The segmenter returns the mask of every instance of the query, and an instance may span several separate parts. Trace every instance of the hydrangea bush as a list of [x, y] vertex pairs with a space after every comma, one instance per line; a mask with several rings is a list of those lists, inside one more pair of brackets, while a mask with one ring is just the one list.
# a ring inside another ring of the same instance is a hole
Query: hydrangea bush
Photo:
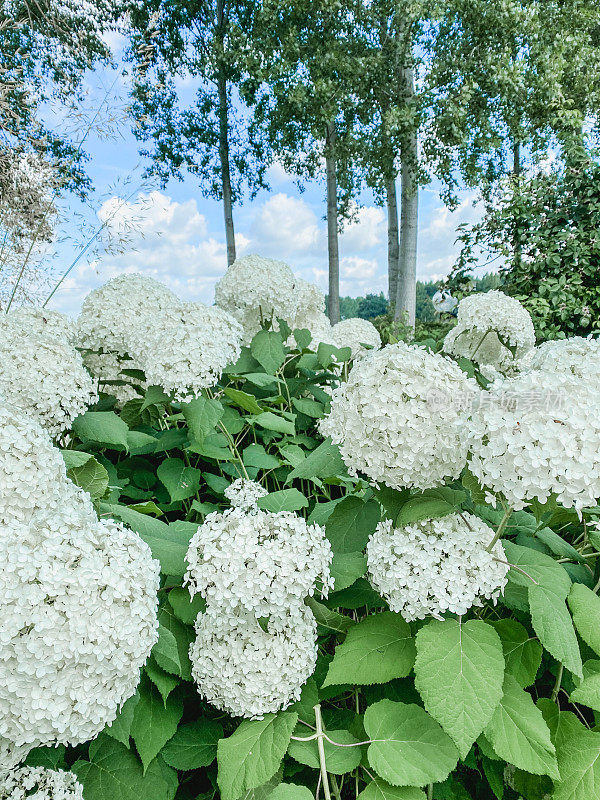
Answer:
[[[253, 257], [241, 264], [222, 282], [217, 310], [185, 304], [162, 287], [130, 275], [91, 296], [75, 329], [53, 319], [51, 337], [92, 354], [111, 356], [111, 377], [96, 384], [99, 396], [59, 435], [8, 396], [0, 404], [0, 798], [111, 800], [418, 800], [593, 800], [600, 797], [600, 401], [587, 376], [598, 374], [599, 350], [594, 342], [542, 345], [524, 358], [510, 349], [510, 367], [491, 384], [469, 354], [441, 355], [442, 343], [396, 344], [382, 348], [354, 323], [340, 338], [311, 336], [322, 309], [317, 292], [299, 283], [283, 264]], [[32, 336], [45, 335], [31, 314]], [[143, 314], [133, 298], [143, 291]]]

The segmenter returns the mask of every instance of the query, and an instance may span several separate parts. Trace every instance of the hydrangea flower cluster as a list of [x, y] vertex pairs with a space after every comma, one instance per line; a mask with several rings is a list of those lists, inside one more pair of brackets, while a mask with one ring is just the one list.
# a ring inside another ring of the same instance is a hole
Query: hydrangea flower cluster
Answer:
[[440, 619], [444, 613], [465, 614], [473, 605], [481, 605], [482, 598], [496, 600], [505, 587], [509, 569], [501, 542], [497, 542], [489, 553], [487, 548], [494, 538], [494, 531], [478, 517], [466, 513], [449, 515], [438, 519], [422, 520], [396, 529], [390, 520], [381, 521], [367, 544], [368, 573], [372, 585], [388, 602], [391, 610], [399, 613], [408, 621], [425, 618], [428, 614]]
[[77, 337], [75, 321], [63, 313], [47, 309], [30, 306], [21, 306], [11, 310], [3, 319], [15, 332], [19, 331], [22, 334], [29, 335], [34, 334], [74, 344]]
[[370, 321], [360, 318], [350, 318], [341, 321], [334, 325], [332, 329], [333, 335], [338, 347], [350, 347], [352, 351], [352, 359], [361, 358], [373, 349], [377, 350], [381, 348], [381, 338], [379, 333], [375, 327]]
[[56, 336], [33, 333], [17, 336], [10, 325], [0, 327], [0, 389], [5, 399], [39, 421], [54, 439], [69, 430], [74, 419], [97, 400], [95, 383], [85, 367], [81, 355], [66, 339], [62, 340]]
[[5, 773], [0, 773], [0, 800], [25, 800], [29, 798], [33, 800], [83, 800], [83, 787], [79, 782], [75, 774], [69, 771], [55, 770], [42, 767], [32, 767], [27, 766]]
[[25, 759], [30, 749], [28, 746], [17, 747], [5, 739], [0, 736], [0, 783], [2, 779], [2, 773], [15, 768], [19, 763]]
[[131, 370], [137, 369], [136, 364], [129, 356], [119, 354], [115, 352], [98, 352], [85, 349], [82, 354], [84, 364], [97, 383], [98, 389], [116, 398], [118, 407], [122, 407], [127, 401], [140, 398], [146, 388], [146, 382], [139, 379], [123, 373], [124, 369]]
[[76, 744], [93, 738], [116, 717], [119, 706], [136, 690], [140, 670], [157, 638], [157, 591], [159, 584], [159, 566], [140, 537], [116, 522], [98, 520], [89, 496], [68, 480], [62, 456], [39, 425], [5, 403], [0, 403], [0, 562], [3, 566], [0, 578], [0, 763], [10, 767], [31, 747], [59, 743]]
[[[0, 400], [0, 525], [4, 526], [14, 521], [27, 523], [39, 509], [46, 509], [48, 514], [56, 514], [65, 503], [67, 495], [74, 492], [75, 486], [67, 479], [64, 461], [59, 450], [53, 446], [49, 436], [33, 418], [28, 417]], [[0, 530], [0, 539], [5, 534]]]
[[232, 612], [220, 609], [199, 615], [196, 624], [197, 637], [190, 649], [193, 676], [202, 694], [212, 705], [235, 716], [261, 718], [265, 713], [276, 712], [299, 699], [302, 686], [314, 671], [317, 659], [316, 624], [313, 614], [307, 607], [299, 606], [292, 614], [270, 615], [264, 629], [254, 614], [247, 612]]
[[248, 511], [257, 507], [257, 502], [260, 498], [268, 495], [268, 491], [257, 482], [242, 478], [238, 478], [225, 489], [224, 494], [233, 507], [240, 509], [244, 511]]
[[229, 313], [215, 306], [209, 307], [199, 303], [181, 303], [178, 307], [156, 315], [153, 326], [142, 343], [133, 348], [135, 360], [142, 365], [148, 385], [158, 385], [175, 396], [176, 400], [187, 401], [199, 396], [203, 388], [212, 386], [217, 382], [226, 366], [238, 360], [241, 351], [242, 327]]
[[90, 503], [84, 510], [66, 509], [48, 519], [41, 515], [28, 524], [14, 523], [6, 526], [0, 539], [0, 560], [4, 567], [0, 576], [0, 639], [2, 656], [0, 660], [0, 735], [17, 745], [37, 746], [57, 742], [76, 744], [92, 739], [115, 718], [118, 708], [136, 690], [140, 671], [157, 639], [156, 593], [159, 585], [159, 571], [147, 545], [137, 535], [117, 523], [97, 520]]
[[372, 353], [354, 366], [347, 381], [333, 391], [330, 415], [321, 422], [320, 431], [339, 445], [342, 457], [351, 474], [364, 473], [372, 480], [399, 489], [410, 487], [425, 489], [441, 485], [445, 478], [457, 478], [465, 465], [467, 456], [465, 426], [472, 403], [478, 392], [476, 385], [452, 360], [417, 347], [400, 342]]
[[528, 352], [520, 366], [523, 371], [530, 369], [543, 371], [554, 374], [560, 373], [569, 374], [586, 381], [588, 385], [593, 386], [600, 392], [600, 339], [577, 337], [546, 341]]
[[513, 509], [522, 509], [535, 498], [544, 504], [553, 494], [564, 507], [579, 509], [594, 505], [600, 494], [600, 396], [596, 387], [572, 375], [561, 372], [531, 371], [492, 386], [484, 395], [470, 422], [469, 444], [471, 452], [470, 468], [481, 484], [491, 492], [489, 499], [494, 502], [494, 495], [502, 495]]
[[329, 569], [332, 556], [331, 547], [321, 527], [317, 525], [308, 525], [304, 519], [293, 513], [284, 511], [275, 513], [254, 509], [251, 513], [240, 508], [234, 508], [221, 513], [215, 512], [208, 515], [191, 540], [187, 555], [188, 568], [186, 579], [192, 595], [200, 593], [210, 605], [232, 610], [240, 608], [254, 612], [257, 617], [267, 616], [274, 612], [279, 614], [303, 602], [306, 597], [314, 594], [318, 581], [322, 588], [324, 597], [332, 585]]
[[279, 317], [292, 324], [296, 321], [299, 300], [298, 281], [291, 268], [284, 262], [252, 254], [239, 258], [229, 266], [225, 274], [215, 287], [215, 301], [217, 305], [232, 315], [243, 327], [246, 341], [250, 340], [261, 328], [264, 321], [276, 321]]
[[319, 322], [325, 314], [325, 296], [319, 287], [300, 278], [295, 277], [297, 300], [297, 312], [293, 327], [296, 328], [307, 328], [310, 330], [314, 324]]
[[504, 373], [515, 369], [517, 363], [535, 344], [535, 333], [530, 314], [517, 300], [496, 289], [483, 293], [477, 293], [463, 298], [458, 306], [457, 325], [449, 331], [444, 341], [444, 352], [459, 357], [465, 357], [475, 362], [492, 366]]
[[256, 502], [267, 493], [255, 482], [237, 479], [226, 492], [234, 507], [222, 513], [210, 513], [192, 538], [187, 555], [188, 568], [185, 578], [192, 597], [199, 592], [207, 601], [207, 612], [196, 619], [197, 638], [190, 651], [194, 675], [201, 693], [209, 702], [235, 715], [255, 717], [286, 707], [298, 697], [302, 685], [313, 671], [316, 661], [316, 625], [312, 612], [304, 606], [304, 599], [315, 592], [318, 582], [324, 596], [333, 585], [329, 569], [332, 556], [331, 548], [322, 528], [308, 525], [305, 520], [290, 512], [271, 513], [258, 509]]

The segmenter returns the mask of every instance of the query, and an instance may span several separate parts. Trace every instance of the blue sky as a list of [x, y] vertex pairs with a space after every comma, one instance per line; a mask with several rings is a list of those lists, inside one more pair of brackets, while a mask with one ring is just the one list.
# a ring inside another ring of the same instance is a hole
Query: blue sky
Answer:
[[[127, 124], [121, 126], [117, 140], [90, 136], [85, 145], [91, 157], [88, 169], [96, 190], [92, 205], [85, 213], [94, 225], [106, 220], [113, 234], [128, 232], [122, 253], [99, 253], [91, 260], [81, 260], [55, 295], [50, 306], [72, 314], [77, 313], [87, 292], [124, 271], [139, 271], [165, 282], [183, 298], [212, 303], [215, 283], [227, 268], [221, 203], [203, 198], [196, 179], [190, 176], [181, 182], [172, 180], [165, 188], [149, 185], [125, 203], [124, 198], [142, 184], [142, 174], [147, 162], [139, 154], [139, 145]], [[276, 163], [268, 172], [270, 188], [234, 210], [238, 255], [255, 253], [287, 261], [298, 275], [327, 289], [327, 250], [323, 183], [313, 182], [300, 194], [291, 175], [287, 175]], [[354, 220], [345, 227], [340, 239], [341, 273], [341, 294], [355, 296], [387, 290], [386, 228], [385, 209], [376, 206], [370, 194], [363, 194]], [[477, 220], [480, 213], [473, 206], [474, 193], [464, 192], [458, 209], [451, 214], [439, 199], [437, 184], [431, 184], [420, 191], [418, 278], [435, 280], [447, 274], [458, 252], [454, 243], [457, 224]], [[87, 104], [93, 109], [115, 81], [116, 72], [105, 69], [86, 76]], [[107, 100], [112, 109], [121, 106], [127, 93], [127, 78], [118, 78]], [[77, 255], [78, 247], [62, 245], [59, 272]], [[183, 85], [183, 92], [192, 92], [194, 87]], [[114, 40], [117, 53], [122, 42]], [[78, 209], [71, 202], [71, 213]]]

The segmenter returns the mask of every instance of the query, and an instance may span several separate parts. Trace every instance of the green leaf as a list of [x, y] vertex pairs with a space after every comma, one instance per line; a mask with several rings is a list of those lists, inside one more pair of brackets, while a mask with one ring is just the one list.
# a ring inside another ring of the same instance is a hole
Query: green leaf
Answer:
[[146, 390], [141, 408], [142, 411], [154, 405], [164, 407], [170, 403], [170, 398], [164, 391], [162, 387], [155, 385], [151, 385]]
[[596, 654], [600, 656], [600, 598], [590, 589], [582, 584], [576, 583], [571, 586], [568, 598], [568, 602], [577, 631], [583, 640], [594, 650]]
[[224, 409], [221, 403], [217, 400], [201, 397], [183, 405], [181, 409], [188, 426], [193, 437], [198, 444], [202, 444], [207, 435], [213, 432], [224, 414]]
[[384, 612], [366, 618], [350, 629], [344, 642], [337, 646], [323, 686], [348, 683], [362, 685], [378, 683], [386, 683], [392, 679], [406, 677], [411, 671], [415, 658], [415, 644], [410, 627], [400, 615], [392, 612]]
[[259, 498], [257, 505], [261, 509], [272, 512], [287, 511], [295, 511], [308, 506], [309, 502], [305, 495], [295, 488], [291, 488], [273, 492], [266, 496]]
[[380, 518], [380, 506], [376, 501], [370, 500], [366, 503], [360, 498], [353, 496], [349, 496], [336, 505], [326, 524], [326, 534], [335, 553], [352, 553], [362, 551], [371, 535], [375, 530]]
[[313, 800], [313, 796], [310, 790], [304, 786], [294, 784], [280, 783], [269, 795], [269, 800]]
[[600, 660], [589, 660], [584, 664], [583, 669], [584, 679], [570, 695], [571, 701], [583, 704], [596, 711], [600, 712]]
[[122, 505], [100, 503], [100, 511], [120, 520], [133, 530], [137, 532], [150, 547], [153, 557], [159, 560], [161, 567], [161, 571], [165, 574], [175, 576], [183, 576], [186, 570], [185, 558], [189, 544], [189, 538], [182, 537], [172, 526]]
[[334, 591], [339, 591], [349, 587], [359, 578], [365, 574], [367, 567], [366, 557], [361, 552], [352, 552], [348, 553], [337, 553], [333, 555], [330, 570], [331, 576], [334, 581]]
[[217, 778], [222, 800], [236, 800], [246, 792], [265, 783], [277, 772], [290, 743], [292, 733], [299, 717], [295, 712], [281, 712], [277, 714], [266, 714], [262, 720], [244, 720], [232, 735], [219, 741], [217, 753], [218, 773]]
[[177, 644], [179, 661], [181, 665], [181, 677], [185, 680], [191, 680], [191, 663], [189, 657], [189, 649], [191, 644], [194, 639], [194, 632], [192, 628], [183, 624], [173, 613], [169, 606], [166, 605], [159, 608], [158, 618], [161, 626], [168, 629], [175, 637]]
[[277, 457], [267, 453], [264, 447], [258, 444], [251, 444], [246, 447], [243, 452], [243, 460], [245, 465], [255, 467], [262, 469], [273, 469], [280, 466], [280, 462]]
[[73, 420], [72, 430], [79, 438], [85, 441], [90, 441], [109, 446], [117, 446], [126, 450], [128, 446], [127, 437], [129, 429], [127, 424], [113, 411], [96, 412], [92, 411], [87, 411]]
[[205, 601], [200, 594], [196, 594], [193, 599], [190, 599], [190, 594], [189, 590], [181, 587], [175, 587], [169, 593], [168, 599], [176, 617], [186, 624], [194, 624], [199, 613], [203, 613], [206, 609], [206, 605]]
[[152, 651], [152, 654], [159, 666], [160, 666], [168, 672], [181, 676], [181, 670], [182, 670], [178, 647], [176, 639], [173, 633], [163, 625], [159, 625], [159, 638]]
[[293, 422], [271, 412], [264, 412], [253, 418], [254, 422], [265, 429], [284, 434], [295, 435], [295, 426]]
[[273, 331], [261, 330], [254, 337], [250, 345], [250, 349], [253, 357], [259, 362], [264, 369], [266, 373], [273, 374], [282, 366], [285, 360], [285, 353], [282, 342], [281, 335]]
[[369, 745], [367, 754], [369, 763], [384, 780], [395, 786], [418, 786], [443, 781], [456, 766], [459, 754], [454, 744], [435, 720], [417, 705], [400, 703], [384, 699], [368, 707], [364, 717], [365, 730], [373, 743]]
[[134, 741], [145, 771], [168, 740], [174, 735], [183, 713], [183, 704], [180, 698], [170, 696], [165, 703], [157, 690], [151, 683], [143, 681], [138, 690], [139, 700], [135, 707], [130, 733]]
[[519, 768], [537, 775], [546, 774], [555, 779], [559, 779], [554, 746], [551, 741], [550, 732], [541, 712], [535, 705], [530, 695], [522, 689], [512, 676], [505, 676], [503, 697], [484, 733], [498, 756]]
[[26, 766], [39, 767], [56, 770], [67, 770], [68, 766], [65, 759], [66, 749], [65, 745], [56, 745], [58, 746], [36, 747], [29, 751], [24, 762]]
[[201, 718], [183, 725], [179, 727], [174, 735], [165, 745], [160, 752], [167, 764], [179, 770], [189, 770], [209, 766], [217, 756], [217, 743], [223, 736], [223, 729], [221, 723], [215, 720]]
[[422, 790], [416, 787], [397, 786], [393, 786], [376, 776], [358, 795], [357, 800], [426, 800], [426, 795]]
[[600, 797], [600, 733], [591, 731], [585, 728], [571, 712], [561, 712], [556, 742], [560, 779], [555, 785], [552, 800], [590, 800]]
[[169, 458], [160, 463], [157, 469], [157, 475], [159, 479], [167, 489], [171, 498], [171, 502], [177, 502], [196, 495], [199, 489], [202, 475], [201, 470], [186, 466], [182, 459], [176, 458]]
[[242, 391], [228, 387], [224, 389], [224, 394], [232, 400], [235, 405], [252, 414], [260, 414], [263, 410], [254, 396]]
[[472, 745], [489, 722], [501, 699], [505, 664], [501, 641], [493, 627], [481, 621], [471, 620], [464, 623], [458, 620], [450, 619], [442, 621], [433, 620], [420, 629], [416, 638], [417, 655], [415, 665], [415, 686], [422, 698], [426, 709], [457, 745], [462, 759], [466, 757]]
[[352, 619], [335, 611], [331, 610], [311, 597], [308, 597], [305, 602], [313, 613], [318, 624], [323, 627], [338, 633], [345, 633], [354, 623]]
[[434, 497], [424, 496], [409, 499], [401, 508], [395, 521], [395, 527], [401, 527], [410, 523], [424, 519], [432, 519], [441, 517], [449, 514], [456, 510], [454, 506], [443, 499]]
[[144, 671], [159, 691], [165, 704], [170, 693], [179, 685], [179, 678], [168, 672], [158, 665], [154, 658], [151, 655], [144, 667]]
[[133, 752], [114, 739], [101, 735], [89, 744], [89, 761], [79, 760], [72, 766], [72, 770], [82, 784], [85, 800], [141, 800], [146, 797], [155, 800], [173, 800], [178, 785], [176, 772], [165, 765], [160, 758], [154, 760], [144, 773], [141, 763]]
[[110, 726], [106, 727], [104, 732], [129, 748], [129, 742], [135, 709], [140, 699], [139, 693], [136, 693], [125, 702], [118, 713], [117, 716]]
[[347, 470], [339, 451], [339, 448], [328, 438], [305, 458], [306, 459], [291, 471], [286, 480], [286, 485], [295, 479], [307, 479], [311, 480], [320, 479], [331, 478], [347, 474]]
[[531, 685], [534, 681], [541, 663], [543, 648], [534, 637], [530, 637], [525, 627], [515, 620], [506, 618], [498, 620], [491, 623], [500, 637], [506, 663], [506, 672], [514, 677], [521, 687], [526, 688]]
[[[357, 744], [359, 740], [346, 730], [333, 730], [326, 732], [330, 739], [342, 746], [337, 746], [324, 739], [323, 743], [325, 754], [325, 760], [328, 772], [337, 775], [342, 775], [355, 769], [360, 763], [362, 756], [361, 746], [347, 746]], [[311, 741], [291, 741], [288, 751], [289, 755], [300, 763], [315, 769], [319, 768], [320, 764], [317, 741], [312, 739]], [[303, 731], [300, 736], [306, 736]]]
[[104, 496], [109, 486], [109, 474], [105, 467], [96, 460], [92, 455], [78, 451], [70, 451], [66, 450], [61, 452], [67, 468], [67, 475], [74, 483], [88, 493], [94, 499], [98, 499]]
[[310, 417], [316, 419], [322, 418], [324, 409], [323, 404], [311, 399], [301, 398], [292, 398], [292, 404], [297, 411]]

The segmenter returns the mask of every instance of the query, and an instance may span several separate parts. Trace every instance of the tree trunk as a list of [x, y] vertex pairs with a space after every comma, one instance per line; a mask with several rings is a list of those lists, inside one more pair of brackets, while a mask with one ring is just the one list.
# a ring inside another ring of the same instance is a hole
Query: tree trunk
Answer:
[[[236, 259], [235, 235], [233, 217], [233, 206], [230, 167], [228, 103], [227, 90], [227, 80], [225, 71], [221, 62], [218, 66], [217, 78], [218, 100], [219, 135], [219, 153], [221, 169], [222, 194], [227, 252], [227, 265], [231, 265]], [[222, 51], [224, 51], [225, 30], [226, 26], [225, 0], [218, 0], [216, 11], [216, 35], [219, 41]]]
[[[397, 296], [394, 316], [395, 320], [402, 320], [414, 329], [416, 309], [416, 270], [418, 219], [418, 183], [417, 176], [418, 156], [417, 129], [408, 134], [403, 144], [401, 154], [401, 222]], [[414, 95], [414, 74], [412, 66], [403, 68], [403, 74], [406, 96], [409, 101]]]
[[[513, 267], [520, 268], [522, 251], [520, 235], [518, 227], [520, 221], [515, 217], [513, 236]], [[521, 191], [518, 181], [521, 174], [521, 160], [520, 143], [516, 139], [513, 143], [513, 168], [512, 172], [515, 179], [515, 192]]]
[[398, 213], [396, 183], [395, 178], [388, 182], [386, 189], [387, 211], [388, 239], [388, 292], [390, 311], [394, 308], [397, 296], [399, 257], [399, 236]]
[[328, 302], [329, 318], [332, 325], [340, 321], [339, 282], [339, 254], [338, 231], [337, 181], [335, 151], [336, 139], [335, 122], [330, 122], [327, 127], [326, 148], [327, 205], [328, 258], [329, 274], [329, 287]]

